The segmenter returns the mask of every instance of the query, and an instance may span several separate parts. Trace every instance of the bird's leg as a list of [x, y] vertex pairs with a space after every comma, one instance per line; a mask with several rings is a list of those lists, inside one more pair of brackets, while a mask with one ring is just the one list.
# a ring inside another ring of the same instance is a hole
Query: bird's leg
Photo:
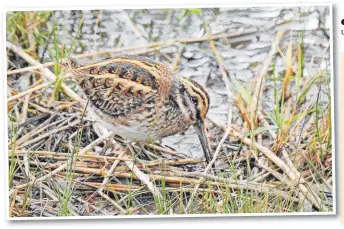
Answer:
[[100, 155], [105, 155], [105, 154], [108, 150], [109, 149], [111, 148], [112, 150], [116, 147], [115, 146], [112, 142], [115, 135], [116, 134], [112, 132], [108, 139], [107, 139], [103, 148], [101, 152], [100, 151]]
[[131, 142], [128, 142], [125, 144], [127, 148], [128, 148], [130, 153], [131, 153], [132, 158], [135, 159], [136, 157], [136, 152], [134, 148], [131, 144]]
[[[143, 148], [143, 145], [141, 143], [137, 143], [139, 148], [140, 149], [135, 148], [132, 144], [128, 143], [130, 144], [127, 144], [127, 146], [132, 155], [132, 158], [137, 161], [141, 162], [145, 162], [147, 160], [145, 159], [150, 159], [149, 155], [147, 155], [147, 154]], [[140, 157], [137, 156], [139, 155], [141, 156], [141, 160]], [[144, 157], [142, 160], [142, 156]]]
[[132, 155], [133, 163], [136, 163], [136, 161], [140, 162], [144, 162], [138, 158], [137, 155], [136, 151], [131, 143], [127, 143], [126, 145]]

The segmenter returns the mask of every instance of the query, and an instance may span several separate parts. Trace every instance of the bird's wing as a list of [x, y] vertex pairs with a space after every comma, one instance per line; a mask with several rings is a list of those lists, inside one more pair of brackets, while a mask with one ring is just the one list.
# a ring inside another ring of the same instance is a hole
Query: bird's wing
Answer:
[[130, 114], [137, 113], [145, 109], [145, 110], [154, 108], [154, 104], [156, 91], [155, 91], [148, 87], [137, 83], [122, 79], [116, 78], [111, 75], [105, 75], [100, 78], [94, 77], [89, 77], [89, 79], [84, 81], [80, 84], [83, 89], [85, 93], [93, 104], [99, 109], [105, 113], [117, 117], [127, 116]]
[[105, 113], [117, 117], [126, 116], [132, 113], [136, 113], [141, 112], [145, 109], [153, 109], [155, 100], [158, 94], [163, 93], [167, 93], [170, 89], [170, 80], [167, 80], [166, 77], [171, 77], [167, 66], [154, 62], [146, 58], [138, 57], [123, 56], [88, 65], [82, 66], [78, 65], [75, 61], [71, 60], [69, 65], [76, 80], [92, 103], [99, 109]]
[[75, 77], [79, 81], [85, 77], [90, 76], [112, 75], [112, 76], [140, 84], [149, 87], [153, 90], [158, 90], [161, 94], [168, 93], [170, 89], [172, 80], [172, 73], [170, 69], [165, 65], [154, 61], [144, 57], [132, 56], [126, 55], [113, 58], [103, 60], [103, 61], [83, 66], [78, 65], [75, 61], [71, 60], [69, 65]]

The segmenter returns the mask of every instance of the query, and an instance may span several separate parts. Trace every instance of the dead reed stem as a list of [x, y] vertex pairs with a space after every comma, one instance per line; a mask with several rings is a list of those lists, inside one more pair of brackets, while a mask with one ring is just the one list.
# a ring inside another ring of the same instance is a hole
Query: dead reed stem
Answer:
[[[241, 36], [241, 35], [254, 33], [260, 30], [253, 28], [255, 29], [250, 29], [242, 30], [238, 32], [230, 34], [221, 34], [209, 36], [205, 36], [200, 38], [190, 38], [174, 39], [163, 41], [134, 46], [121, 48], [117, 48], [113, 50], [92, 52], [78, 55], [74, 57], [78, 59], [81, 58], [85, 58], [100, 55], [108, 55], [113, 54], [130, 51], [134, 50], [150, 48], [155, 48], [159, 47], [160, 48], [170, 46], [176, 43], [182, 43], [182, 44], [198, 42], [206, 41], [210, 39], [215, 40], [220, 39], [224, 39]], [[48, 62], [50, 63], [39, 64], [41, 63], [32, 64], [33, 66], [23, 68], [10, 71], [7, 72], [7, 75], [16, 74], [52, 66], [56, 64], [56, 62]], [[7, 44], [8, 48], [14, 47], [8, 44]], [[143, 50], [139, 52], [148, 52]], [[156, 49], [151, 49], [154, 50]]]

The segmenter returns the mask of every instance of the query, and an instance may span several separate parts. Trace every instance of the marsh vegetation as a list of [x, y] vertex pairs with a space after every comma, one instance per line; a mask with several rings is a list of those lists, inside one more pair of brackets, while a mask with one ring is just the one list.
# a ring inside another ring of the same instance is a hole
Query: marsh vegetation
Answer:
[[[7, 56], [8, 165], [9, 215], [13, 217], [95, 216], [118, 215], [274, 213], [287, 212], [333, 212], [332, 118], [333, 114], [331, 83], [330, 35], [331, 17], [329, 7], [256, 8], [108, 10], [7, 12]], [[104, 156], [98, 155], [110, 134], [87, 108], [87, 101], [66, 69], [60, 67], [71, 55], [81, 62], [88, 63], [121, 54], [143, 55], [169, 65], [173, 70], [198, 82], [207, 88], [211, 101], [207, 123], [214, 160], [208, 166], [202, 159], [202, 149], [193, 130], [163, 139], [162, 143], [149, 142], [143, 144], [133, 143], [130, 149], [116, 137], [113, 142], [116, 147]]]

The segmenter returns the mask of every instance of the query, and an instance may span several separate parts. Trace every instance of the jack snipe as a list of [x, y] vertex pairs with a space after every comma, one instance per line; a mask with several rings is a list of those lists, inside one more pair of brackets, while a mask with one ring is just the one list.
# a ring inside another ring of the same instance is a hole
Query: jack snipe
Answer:
[[84, 66], [78, 65], [75, 60], [71, 59], [68, 64], [78, 84], [79, 84], [90, 101], [91, 106], [100, 117], [107, 129], [124, 138], [134, 141], [149, 141], [160, 140], [165, 137], [184, 131], [193, 125], [199, 137], [207, 163], [211, 155], [211, 151], [208, 142], [206, 128], [204, 122], [209, 106], [209, 96], [205, 89], [193, 80], [181, 76], [177, 73], [172, 72], [166, 65], [156, 62], [144, 57], [130, 56], [120, 56]]

